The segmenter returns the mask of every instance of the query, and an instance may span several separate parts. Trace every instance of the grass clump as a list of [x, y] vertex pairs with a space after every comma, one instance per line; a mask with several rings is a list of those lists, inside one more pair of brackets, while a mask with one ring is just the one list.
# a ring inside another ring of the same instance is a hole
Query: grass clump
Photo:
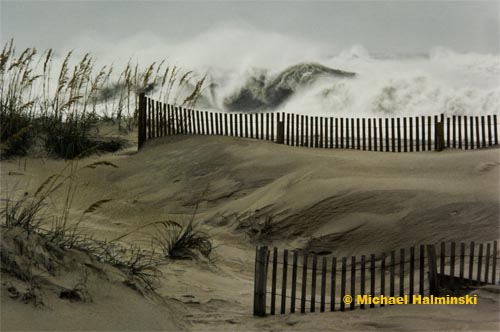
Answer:
[[213, 248], [212, 242], [208, 234], [200, 230], [197, 225], [191, 219], [186, 225], [182, 226], [174, 222], [163, 222], [157, 225], [157, 234], [154, 238], [156, 242], [160, 245], [162, 251], [165, 256], [172, 259], [195, 259], [201, 256], [204, 257], [209, 258]]

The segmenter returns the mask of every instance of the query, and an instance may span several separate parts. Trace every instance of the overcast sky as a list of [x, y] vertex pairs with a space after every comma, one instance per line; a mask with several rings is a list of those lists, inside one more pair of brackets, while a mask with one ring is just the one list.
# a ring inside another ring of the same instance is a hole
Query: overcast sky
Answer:
[[108, 43], [123, 41], [135, 34], [151, 32], [166, 42], [177, 42], [195, 37], [201, 33], [224, 24], [241, 27], [250, 27], [265, 31], [281, 33], [290, 36], [334, 45], [340, 49], [359, 44], [372, 52], [391, 53], [403, 53], [426, 52], [434, 46], [443, 46], [461, 52], [500, 53], [499, 1], [366, 1], [346, 2], [334, 1], [312, 2], [204, 1], [190, 2], [152, 1], [13, 1], [1, 0], [1, 34], [2, 44], [11, 37], [15, 38], [17, 47], [33, 46], [43, 50], [48, 47], [59, 48], [78, 48], [80, 39], [89, 37]]

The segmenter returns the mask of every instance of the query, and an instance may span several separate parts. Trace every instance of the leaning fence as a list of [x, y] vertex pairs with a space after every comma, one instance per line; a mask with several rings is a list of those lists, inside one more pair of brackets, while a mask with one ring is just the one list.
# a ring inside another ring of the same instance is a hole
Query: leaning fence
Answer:
[[158, 102], [140, 93], [139, 102], [139, 122], [138, 143], [139, 149], [147, 140], [159, 137], [182, 134], [199, 135], [219, 135], [266, 140], [293, 146], [394, 152], [439, 151], [444, 148], [477, 149], [498, 145], [498, 128], [500, 124], [497, 115], [465, 116], [461, 115], [446, 116], [443, 114], [431, 116], [380, 118], [354, 118], [311, 116], [298, 114], [271, 112], [261, 113], [227, 113], [195, 110]]
[[[379, 296], [407, 298], [408, 303], [416, 303], [425, 296], [431, 295], [458, 294], [464, 290], [486, 284], [495, 284], [499, 276], [497, 249], [497, 240], [492, 243], [471, 243], [442, 242], [439, 247], [439, 254], [435, 245], [425, 245], [392, 251], [387, 253], [337, 258], [330, 256], [322, 256], [298, 250], [281, 250], [274, 248], [270, 250], [266, 246], [256, 248], [254, 296], [254, 315], [260, 316], [300, 312], [311, 312], [340, 311], [378, 307], [382, 307], [387, 304], [370, 300]], [[364, 300], [358, 303], [358, 295]]]

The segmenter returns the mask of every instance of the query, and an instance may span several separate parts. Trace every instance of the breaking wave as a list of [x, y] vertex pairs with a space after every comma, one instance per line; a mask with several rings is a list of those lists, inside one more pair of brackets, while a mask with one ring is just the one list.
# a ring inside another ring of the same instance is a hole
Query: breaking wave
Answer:
[[167, 43], [153, 34], [141, 34], [130, 39], [112, 44], [113, 48], [99, 52], [115, 62], [130, 50], [138, 50], [133, 54], [141, 63], [157, 60], [168, 56], [167, 61], [195, 70], [201, 74], [207, 73], [207, 84], [197, 108], [231, 111], [250, 111], [267, 110], [291, 112], [303, 114], [336, 116], [365, 116], [422, 115], [442, 113], [453, 114], [483, 114], [500, 113], [500, 55], [493, 54], [458, 53], [442, 47], [437, 47], [424, 54], [374, 54], [358, 45], [345, 50], [338, 49], [333, 45], [263, 31], [249, 27], [224, 26], [206, 32], [190, 40]]

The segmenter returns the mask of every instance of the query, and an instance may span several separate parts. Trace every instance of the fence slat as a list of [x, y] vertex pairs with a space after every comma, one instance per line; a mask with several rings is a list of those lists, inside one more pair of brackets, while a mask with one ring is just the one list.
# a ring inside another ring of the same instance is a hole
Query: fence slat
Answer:
[[354, 129], [355, 127], [355, 119], [353, 118], [351, 118], [351, 148], [354, 149], [355, 149], [355, 139], [356, 137]]
[[469, 117], [470, 123], [469, 121], [470, 131], [470, 149], [474, 149], [474, 122], [473, 124], [474, 117], [472, 116]]
[[453, 122], [453, 136], [452, 147], [455, 148], [457, 147], [456, 141], [457, 135], [456, 117], [455, 115], [454, 115], [452, 116]]
[[487, 243], [486, 255], [485, 260], [485, 276], [484, 281], [487, 285], [488, 284], [489, 274], [489, 264], [490, 258], [491, 244], [489, 243]]
[[379, 122], [379, 134], [380, 146], [379, 151], [383, 151], [383, 129], [382, 120], [380, 117]]
[[483, 243], [482, 242], [479, 246], [478, 259], [477, 276], [477, 283], [479, 286], [481, 282], [482, 266], [483, 247]]
[[341, 296], [340, 305], [340, 309], [341, 311], [345, 311], [345, 304], [343, 300], [343, 299], [346, 294], [346, 273], [347, 259], [346, 257], [342, 257], [341, 277], [341, 291], [340, 298]]
[[464, 147], [466, 150], [469, 149], [468, 126], [468, 117], [466, 116], [464, 116]]
[[339, 123], [338, 118], [335, 118], [335, 148], [339, 148]]
[[174, 107], [175, 113], [175, 118], [174, 122], [175, 130], [175, 134], [177, 135], [182, 133], [181, 122], [181, 115], [179, 109], [179, 107]]
[[498, 128], [497, 115], [493, 115], [494, 134], [495, 144], [496, 145], [498, 145]]
[[400, 152], [401, 152], [401, 145], [402, 141], [401, 132], [401, 122], [399, 116], [397, 119], [397, 151]]
[[173, 122], [172, 118], [171, 105], [169, 104], [166, 105], [167, 111], [167, 117], [166, 121], [167, 129], [167, 135], [172, 135], [173, 133]]
[[472, 285], [473, 277], [473, 271], [474, 257], [474, 253], [475, 245], [474, 241], [471, 241], [470, 244], [469, 263], [469, 285]]
[[310, 312], [315, 312], [315, 307], [316, 291], [317, 271], [317, 255], [314, 254], [313, 256], [312, 271], [312, 275], [311, 280], [312, 278], [311, 287], [310, 307]]
[[425, 266], [425, 249], [424, 245], [420, 245], [420, 253], [419, 258], [420, 262], [419, 267], [419, 295], [424, 296], [424, 292]]
[[182, 134], [186, 134], [186, 117], [185, 110], [183, 107], [179, 107], [179, 119], [180, 133]]
[[351, 272], [350, 289], [350, 293], [353, 298], [353, 299], [350, 304], [350, 310], [354, 310], [355, 308], [355, 302], [354, 298], [356, 297], [356, 291], [355, 293], [356, 287], [356, 258], [357, 257], [353, 256], [351, 258]]
[[146, 97], [146, 105], [147, 103], [146, 112], [146, 117], [147, 127], [146, 125], [147, 131], [147, 135], [148, 139], [150, 139], [152, 138], [151, 129], [151, 99]]
[[444, 275], [445, 259], [445, 250], [446, 252], [445, 243], [443, 242], [441, 242], [440, 247], [440, 268], [439, 272], [442, 276]]
[[248, 114], [245, 113], [244, 116], [244, 125], [245, 129], [244, 136], [245, 138], [249, 138], [249, 133], [248, 126], [249, 128]]
[[284, 248], [283, 255], [283, 265], [282, 280], [281, 301], [281, 314], [285, 314], [286, 310], [286, 300], [287, 282], [288, 262], [288, 250]]
[[427, 127], [428, 125], [427, 132], [427, 137], [428, 151], [431, 151], [432, 149], [432, 141], [431, 137], [432, 133], [432, 120], [431, 116], [428, 116], [427, 121]]
[[210, 125], [209, 118], [209, 114], [206, 110], [204, 113], [203, 111], [204, 117], [205, 128], [204, 131], [206, 135], [210, 135], [209, 127]]
[[399, 283], [400, 289], [399, 296], [404, 296], [404, 280], [405, 260], [405, 250], [406, 249], [402, 248], [400, 250], [400, 258], [399, 279]]
[[404, 131], [403, 138], [404, 142], [403, 147], [403, 151], [406, 152], [408, 151], [408, 145], [407, 130], [408, 132], [407, 123], [407, 119], [405, 116], [403, 119], [403, 133]]
[[297, 270], [298, 256], [298, 252], [296, 251], [295, 250], [293, 255], [292, 278], [291, 299], [290, 311], [291, 313], [295, 313], [296, 296], [297, 276]]
[[304, 115], [300, 115], [300, 146], [304, 146]]
[[152, 129], [153, 133], [152, 134], [153, 138], [159, 137], [158, 136], [158, 101], [156, 101], [152, 100]]
[[344, 118], [341, 118], [340, 121], [340, 146], [343, 150], [344, 146]]
[[262, 317], [266, 315], [266, 304], [267, 274], [267, 267], [268, 263], [267, 259], [268, 247], [262, 247], [256, 249], [255, 270], [255, 274], [254, 281], [255, 279], [254, 290], [254, 315]]
[[493, 145], [492, 136], [491, 118], [491, 117], [489, 114], [487, 117], [488, 134], [488, 145], [491, 146]]
[[393, 297], [394, 297], [395, 291], [395, 267], [396, 263], [395, 258], [395, 251], [391, 251], [390, 271], [390, 296]]
[[322, 148], [324, 147], [324, 128], [323, 117], [320, 117], [319, 120], [319, 147]]
[[459, 268], [459, 285], [461, 285], [463, 284], [464, 274], [465, 256], [465, 245], [462, 241], [460, 244], [460, 249]]
[[481, 116], [481, 124], [482, 142], [482, 147], [486, 147], [486, 134], [485, 117], [483, 116]]
[[277, 273], [277, 267], [278, 251], [276, 247], [273, 250], [273, 255], [272, 276], [271, 297], [271, 304], [270, 313], [271, 315], [275, 315], [276, 294]]
[[[375, 255], [373, 254], [371, 254], [370, 259], [370, 294], [372, 298], [375, 296], [375, 283], [376, 279], [375, 272]], [[375, 306], [373, 302], [370, 305], [371, 309], [372, 308]]]
[[303, 265], [302, 282], [301, 301], [301, 313], [305, 313], [306, 294], [307, 284], [307, 272], [308, 254], [304, 252], [303, 259]]
[[260, 113], [260, 139], [263, 140], [265, 139], [265, 135], [264, 118], [264, 114], [262, 113]]
[[164, 124], [164, 109], [165, 105], [163, 103], [159, 103], [159, 122], [160, 134], [158, 134], [162, 137], [166, 136]]
[[357, 145], [356, 149], [360, 150], [361, 147], [360, 146], [361, 137], [360, 132], [360, 120], [358, 117], [356, 120], [356, 139]]
[[197, 110], [193, 110], [193, 121], [194, 133], [198, 135], [201, 134], [200, 126], [199, 111]]
[[[332, 148], [334, 147], [333, 137], [334, 133], [334, 126], [333, 121], [334, 121], [332, 117], [330, 117], [330, 133], [329, 138], [330, 142], [329, 147]], [[338, 128], [335, 128], [335, 132], [336, 130]]]
[[169, 109], [168, 104], [164, 104], [164, 108], [163, 123], [165, 136], [169, 135], [170, 122], [169, 115]]
[[210, 118], [209, 122], [210, 126], [210, 130], [209, 135], [215, 135], [214, 124], [214, 119], [213, 112], [210, 112]]
[[454, 284], [455, 268], [455, 254], [456, 244], [455, 242], [451, 242], [450, 251], [450, 264], [449, 262], [450, 268], [450, 285], [453, 290], [455, 286]]
[[275, 113], [272, 113], [271, 116], [271, 120], [270, 129], [271, 133], [270, 137], [271, 141], [275, 141], [275, 129], [274, 131], [275, 125]]
[[302, 136], [301, 138], [302, 146], [308, 147], [308, 116], [306, 115], [307, 116], [302, 116], [301, 126]]
[[[386, 275], [385, 271], [386, 261], [386, 255], [387, 254], [383, 253], [381, 259], [380, 281], [380, 295], [385, 295], [385, 281]], [[382, 307], [385, 305], [382, 302], [380, 306]]]
[[[481, 147], [480, 134], [480, 129], [479, 118], [477, 115], [475, 118], [476, 140], [476, 148], [480, 148]], [[484, 145], [484, 142], [483, 143]]]
[[414, 277], [415, 269], [414, 271], [415, 253], [415, 249], [416, 248], [412, 247], [410, 249], [410, 258], [409, 283], [409, 297], [411, 302], [413, 301], [414, 289]]
[[315, 116], [314, 119], [314, 147], [319, 147], [319, 143], [318, 122], [318, 116]]
[[249, 116], [250, 120], [248, 121], [250, 121], [249, 126], [250, 134], [250, 138], [254, 139], [254, 118], [255, 114], [253, 113], [252, 112]]
[[417, 117], [415, 117], [415, 143], [416, 147], [415, 148], [417, 152], [420, 151], [420, 140], [419, 133], [420, 135], [419, 118]]
[[451, 124], [451, 119], [452, 118], [448, 117], [446, 119], [446, 147], [449, 148], [451, 147], [451, 142], [450, 138], [451, 132], [451, 127], [450, 122]]
[[327, 265], [327, 259], [324, 255], [322, 258], [322, 266], [321, 285], [321, 289], [320, 308], [320, 312], [324, 312], [325, 310], [326, 289], [326, 285]]
[[191, 134], [195, 134], [195, 121], [194, 114], [195, 114], [194, 110], [190, 109], [189, 110], [189, 114], [190, 132]]
[[[360, 265], [361, 263], [360, 270], [360, 295], [365, 295], [365, 291], [366, 275], [366, 264], [365, 259], [366, 261], [365, 255], [362, 255]], [[359, 305], [361, 309], [365, 309], [365, 304], [363, 303]], [[351, 295], [354, 296], [354, 294]]]
[[433, 245], [427, 245], [428, 270], [429, 272], [429, 294], [432, 295], [438, 295], [439, 291], [439, 289], [437, 277], [437, 270], [436, 253], [435, 246]]
[[336, 287], [336, 275], [337, 271], [336, 268], [337, 264], [337, 260], [336, 257], [332, 257], [332, 261], [330, 287], [330, 311], [335, 311], [335, 307]]
[[[494, 241], [493, 243], [493, 247], [492, 266], [491, 284], [496, 284], [496, 273], [497, 255], [497, 241]], [[496, 123], [495, 121], [495, 125], [496, 127]]]
[[389, 138], [389, 120], [387, 117], [385, 120], [385, 150], [386, 152], [390, 151]]
[[[285, 144], [287, 145], [291, 145], [290, 134], [291, 129], [290, 126], [290, 114], [287, 113], [286, 116], [286, 135]], [[292, 120], [293, 122], [293, 117]], [[292, 130], [293, 132], [293, 129]]]
[[393, 118], [391, 118], [391, 132], [392, 148], [392, 152], [395, 152], [396, 150], [396, 145], [395, 138], [396, 140], [395, 133], [395, 119]]
[[296, 117], [295, 125], [296, 129], [295, 142], [296, 140], [296, 146], [300, 146], [300, 138], [301, 138], [300, 134], [300, 130], [299, 123], [300, 115], [297, 114]]
[[409, 151], [412, 152], [414, 151], [413, 140], [413, 117], [410, 117], [409, 120]]
[[458, 119], [458, 148], [461, 149], [462, 149], [462, 116], [458, 116], [457, 121]]
[[269, 129], [270, 125], [270, 118], [269, 113], [266, 113], [266, 120], [265, 135], [265, 139], [268, 140], [270, 139], [270, 127]]
[[[371, 126], [371, 120], [369, 117], [367, 120], [368, 136], [367, 135], [368, 143], [368, 151], [372, 151], [372, 144], [371, 137], [372, 139]], [[364, 141], [365, 142], [366, 142], [365, 138]], [[364, 122], [364, 119], [363, 120]]]

